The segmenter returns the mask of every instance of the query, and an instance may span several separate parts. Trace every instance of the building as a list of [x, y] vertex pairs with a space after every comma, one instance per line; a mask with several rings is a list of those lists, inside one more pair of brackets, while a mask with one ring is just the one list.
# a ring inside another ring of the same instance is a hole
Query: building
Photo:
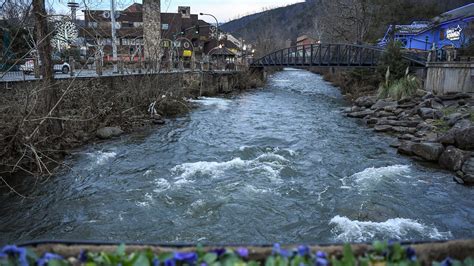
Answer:
[[430, 50], [433, 46], [438, 49], [455, 48], [460, 48], [474, 41], [474, 3], [472, 3], [444, 13], [428, 21], [415, 21], [409, 25], [391, 25], [387, 31], [384, 37], [379, 43], [380, 46], [385, 46], [388, 42], [392, 38], [400, 42], [405, 49], [426, 50]]
[[315, 39], [310, 37], [306, 35], [302, 35], [302, 36], [297, 37], [296, 44], [296, 46], [310, 45], [314, 44], [318, 44], [320, 42], [316, 40]]
[[[235, 41], [236, 39], [226, 34], [220, 34], [221, 40], [217, 40], [216, 28], [212, 25], [200, 19], [197, 14], [192, 14], [190, 7], [179, 7], [177, 13], [161, 13], [161, 28], [162, 48], [167, 49], [171, 47], [177, 41], [185, 39], [190, 41], [183, 47], [179, 47], [181, 55], [187, 57], [193, 55], [199, 58], [205, 56], [214, 48], [221, 44], [232, 51], [237, 51], [241, 49], [241, 45]], [[137, 60], [137, 54], [141, 53], [143, 45], [143, 8], [142, 4], [135, 3], [121, 11], [119, 11], [116, 17], [116, 30], [118, 53], [120, 58], [135, 58], [132, 60]], [[102, 46], [105, 56], [105, 60], [110, 59], [111, 49], [111, 30], [110, 11], [106, 10], [83, 10], [85, 21], [85, 27], [81, 30], [80, 34], [85, 40], [86, 47], [93, 47]], [[188, 49], [186, 53], [182, 49]]]

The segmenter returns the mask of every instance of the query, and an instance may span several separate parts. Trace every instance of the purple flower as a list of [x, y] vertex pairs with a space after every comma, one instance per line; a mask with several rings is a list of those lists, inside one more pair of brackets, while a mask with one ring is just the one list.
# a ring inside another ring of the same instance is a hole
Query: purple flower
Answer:
[[406, 256], [409, 260], [414, 261], [417, 259], [416, 255], [416, 251], [412, 247], [408, 247], [407, 249], [406, 247]]
[[174, 259], [179, 261], [183, 261], [188, 263], [192, 263], [196, 261], [198, 258], [197, 254], [193, 252], [188, 253], [184, 252], [182, 253], [178, 252], [175, 252], [174, 255]]
[[249, 255], [249, 250], [246, 248], [241, 247], [237, 249], [236, 252], [239, 256], [243, 258], [247, 258]]
[[272, 254], [276, 254], [281, 256], [284, 257], [288, 257], [290, 254], [288, 250], [282, 249], [279, 243], [275, 243], [277, 244], [274, 244]]
[[82, 263], [83, 263], [87, 262], [88, 256], [88, 252], [84, 250], [81, 250], [79, 255], [78, 260]]
[[212, 252], [217, 254], [218, 258], [219, 257], [225, 253], [226, 251], [226, 249], [222, 248], [218, 248], [220, 249], [214, 249]]
[[61, 260], [64, 258], [59, 255], [51, 253], [45, 253], [42, 258], [41, 258], [37, 261], [37, 265], [39, 266], [43, 266], [47, 265], [50, 260]]
[[203, 262], [202, 264], [201, 262], [201, 266], [208, 266], [207, 263]]
[[160, 262], [158, 258], [154, 258], [152, 262], [152, 265], [155, 266], [159, 266], [160, 264]]
[[452, 261], [450, 257], [447, 258], [441, 262], [441, 266], [452, 266]]
[[0, 252], [0, 259], [5, 258], [9, 257], [8, 256], [6, 253]]
[[310, 251], [308, 246], [304, 245], [300, 245], [299, 247], [298, 245], [297, 251], [298, 249], [298, 254], [301, 256], [305, 256], [309, 254], [309, 250]]
[[175, 266], [176, 264], [174, 260], [175, 259], [166, 259], [164, 262], [165, 266]]
[[325, 266], [329, 265], [329, 263], [327, 259], [323, 258], [317, 257], [315, 261], [315, 266]]
[[323, 259], [327, 258], [327, 257], [326, 253], [322, 251], [318, 251], [316, 254], [316, 257], [319, 258], [323, 258]]
[[21, 266], [28, 266], [27, 256], [27, 252], [26, 248], [20, 248], [14, 245], [8, 245], [4, 247], [3, 246], [1, 253], [3, 253], [7, 255], [18, 256], [18, 260]]

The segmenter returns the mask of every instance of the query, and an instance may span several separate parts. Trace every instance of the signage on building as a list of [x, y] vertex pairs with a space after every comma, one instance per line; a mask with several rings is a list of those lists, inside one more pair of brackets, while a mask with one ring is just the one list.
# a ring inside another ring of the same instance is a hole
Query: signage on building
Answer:
[[446, 32], [446, 38], [452, 41], [459, 40], [461, 36], [462, 29], [459, 24], [457, 27], [447, 29]]
[[192, 55], [192, 51], [190, 50], [184, 50], [183, 53], [183, 57], [191, 57]]

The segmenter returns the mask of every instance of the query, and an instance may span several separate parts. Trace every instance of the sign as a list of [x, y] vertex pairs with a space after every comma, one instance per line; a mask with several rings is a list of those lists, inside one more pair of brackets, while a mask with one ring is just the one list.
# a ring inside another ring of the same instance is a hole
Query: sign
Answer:
[[163, 40], [161, 43], [161, 47], [164, 48], [169, 48], [171, 46], [171, 42], [167, 40]]
[[446, 30], [446, 35], [447, 39], [448, 39], [452, 41], [459, 40], [461, 36], [462, 28], [458, 24], [456, 28], [450, 28]]
[[183, 53], [183, 57], [191, 57], [192, 55], [192, 51], [190, 50], [184, 50]]

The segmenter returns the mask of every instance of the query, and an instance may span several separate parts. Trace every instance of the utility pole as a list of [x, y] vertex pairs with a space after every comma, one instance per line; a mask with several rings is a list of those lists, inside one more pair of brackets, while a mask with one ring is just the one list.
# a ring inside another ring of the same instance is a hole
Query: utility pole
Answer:
[[117, 55], [116, 36], [116, 21], [115, 14], [116, 16], [115, 7], [115, 0], [111, 0], [111, 15], [110, 13], [111, 21], [111, 28], [112, 46], [113, 66], [113, 72], [116, 73], [118, 72], [117, 67]]

